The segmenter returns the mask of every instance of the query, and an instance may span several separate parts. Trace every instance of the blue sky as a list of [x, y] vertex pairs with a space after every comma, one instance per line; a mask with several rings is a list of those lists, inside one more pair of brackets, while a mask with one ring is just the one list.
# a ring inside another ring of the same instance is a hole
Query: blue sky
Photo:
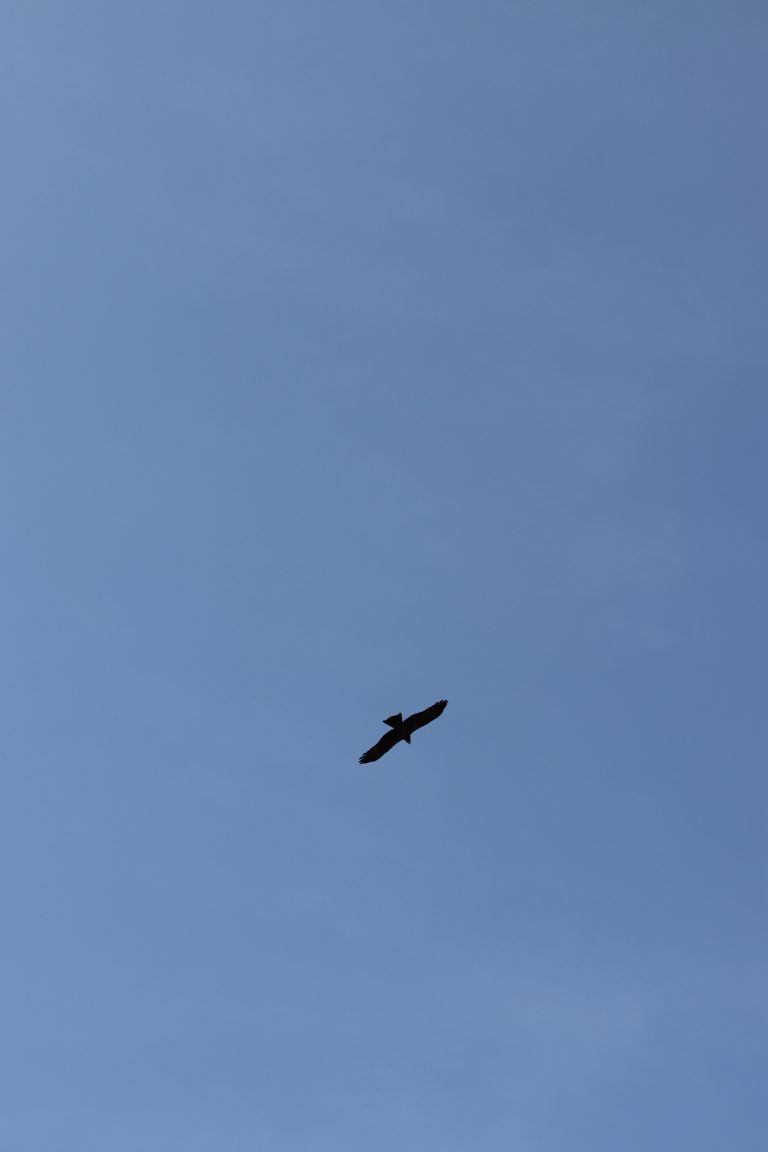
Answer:
[[[97, 3], [6, 0], [0, 20], [0, 123], [3, 144], [0, 375], [2, 799], [0, 814], [0, 1148], [5, 1152], [601, 1152], [763, 1150], [767, 1125], [768, 925], [766, 921], [766, 397], [768, 20], [761, 4], [494, 2]], [[444, 695], [451, 702], [440, 721], [368, 768], [356, 764], [391, 712], [418, 710]]]

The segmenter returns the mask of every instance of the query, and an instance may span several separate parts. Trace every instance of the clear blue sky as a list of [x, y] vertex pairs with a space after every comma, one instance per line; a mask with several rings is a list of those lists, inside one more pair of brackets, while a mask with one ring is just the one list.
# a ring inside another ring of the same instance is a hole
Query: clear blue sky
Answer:
[[[766, 851], [768, 207], [768, 16], [762, 3], [391, 0], [380, 3], [5, 0], [0, 25], [2, 264], [0, 268], [0, 701], [0, 1152], [723, 1152], [764, 1152], [768, 1119], [768, 944]], [[418, 710], [446, 695], [445, 716], [374, 766], [356, 763], [391, 712]]]

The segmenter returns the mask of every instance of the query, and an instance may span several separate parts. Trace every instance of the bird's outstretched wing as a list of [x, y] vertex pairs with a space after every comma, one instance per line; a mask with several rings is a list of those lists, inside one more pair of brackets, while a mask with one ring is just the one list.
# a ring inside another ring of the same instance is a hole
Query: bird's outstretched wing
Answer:
[[441, 700], [422, 711], [413, 714], [404, 721], [410, 733], [431, 722], [441, 715], [447, 704], [447, 700]]
[[378, 759], [393, 747], [402, 738], [401, 734], [394, 730], [390, 730], [385, 733], [378, 742], [364, 753], [359, 760], [360, 764], [369, 763]]

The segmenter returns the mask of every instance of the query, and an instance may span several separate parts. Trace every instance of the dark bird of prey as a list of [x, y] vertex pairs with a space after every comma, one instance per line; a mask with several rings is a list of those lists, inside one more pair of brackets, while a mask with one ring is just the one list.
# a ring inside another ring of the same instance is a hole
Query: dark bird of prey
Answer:
[[441, 700], [424, 710], [413, 714], [404, 720], [401, 713], [391, 716], [383, 721], [391, 730], [384, 735], [376, 744], [365, 752], [359, 759], [359, 764], [369, 763], [378, 759], [400, 741], [405, 740], [409, 745], [411, 741], [411, 734], [416, 730], [430, 723], [441, 715], [447, 704], [447, 700]]

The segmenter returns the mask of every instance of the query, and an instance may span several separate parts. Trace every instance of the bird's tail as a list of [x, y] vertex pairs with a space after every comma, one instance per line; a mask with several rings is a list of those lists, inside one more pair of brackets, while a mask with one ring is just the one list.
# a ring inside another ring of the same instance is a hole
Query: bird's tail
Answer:
[[383, 722], [392, 728], [396, 728], [401, 726], [403, 722], [402, 712], [386, 718]]

